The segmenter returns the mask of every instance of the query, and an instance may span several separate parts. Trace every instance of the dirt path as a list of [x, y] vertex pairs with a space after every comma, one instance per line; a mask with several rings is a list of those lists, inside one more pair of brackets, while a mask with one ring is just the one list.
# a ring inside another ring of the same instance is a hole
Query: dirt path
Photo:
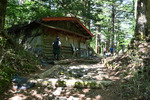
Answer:
[[[62, 87], [54, 87], [42, 85], [37, 85], [34, 87], [30, 89], [24, 90], [17, 90], [12, 87], [10, 90], [8, 90], [2, 98], [1, 100], [121, 100], [120, 97], [121, 97], [119, 77], [112, 72], [108, 71], [108, 70], [105, 66], [104, 68], [104, 64], [98, 63], [91, 64], [89, 63], [79, 63], [75, 62], [70, 64], [65, 65], [61, 65], [61, 69], [60, 67], [59, 69], [54, 71], [49, 75], [43, 78], [53, 78], [58, 79], [58, 78], [62, 80], [67, 79], [67, 80], [71, 79], [75, 79], [100, 81], [112, 81], [112, 83], [111, 85], [99, 88], [98, 87], [90, 88], [92, 87], [86, 88], [81, 87], [75, 88], [66, 86]], [[46, 66], [44, 70], [43, 68], [43, 71], [37, 72], [36, 74], [32, 75], [29, 76], [34, 77], [47, 70], [50, 68], [52, 68], [52, 66]], [[71, 75], [70, 73], [71, 71]]]

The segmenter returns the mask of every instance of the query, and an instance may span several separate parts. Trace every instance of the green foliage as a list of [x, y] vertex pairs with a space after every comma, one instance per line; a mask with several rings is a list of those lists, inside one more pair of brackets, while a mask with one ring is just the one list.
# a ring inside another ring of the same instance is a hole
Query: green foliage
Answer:
[[90, 44], [91, 47], [94, 48], [95, 48], [95, 38], [96, 37], [92, 38], [92, 40]]
[[[144, 74], [142, 69], [141, 68], [139, 71], [135, 73], [134, 71], [134, 77], [130, 79], [131, 80], [127, 83], [122, 83], [122, 87], [124, 91], [124, 95], [122, 95], [126, 98], [135, 99], [133, 98], [144, 100], [148, 100], [150, 97], [149, 98], [150, 90], [150, 79], [145, 78], [147, 77], [147, 75], [148, 71], [147, 70]], [[146, 66], [144, 67], [148, 68], [150, 67]], [[143, 73], [138, 73], [141, 71]], [[129, 94], [131, 95], [126, 95]]]
[[4, 39], [6, 38], [0, 37], [0, 47], [5, 47], [6, 45], [6, 41], [8, 40]]
[[[21, 49], [17, 50], [16, 50], [10, 46], [10, 47], [5, 48], [6, 44], [7, 43], [5, 38], [4, 38], [0, 40], [0, 47], [2, 48], [1, 50], [1, 54], [2, 52], [0, 59], [0, 89], [7, 84], [10, 83], [12, 75], [16, 74], [23, 75], [21, 76], [28, 74], [26, 73], [35, 72], [38, 68], [36, 67], [40, 64], [38, 59], [33, 56], [33, 55], [28, 52]], [[2, 90], [0, 90], [1, 93]]]
[[[96, 34], [100, 34], [102, 36], [98, 37], [98, 46], [99, 45], [100, 45], [102, 49], [105, 45], [107, 47], [105, 48], [110, 48], [110, 44], [113, 44], [115, 49], [115, 51], [119, 51], [122, 49], [122, 45], [126, 45], [124, 46], [127, 47], [134, 33], [135, 25], [135, 20], [133, 16], [134, 16], [134, 2], [132, 1], [128, 1], [124, 2], [121, 0], [109, 0], [111, 1], [106, 0], [100, 1], [96, 0], [96, 7], [97, 9], [101, 9], [101, 12], [97, 13], [97, 14], [99, 21], [93, 21], [93, 25], [94, 24], [96, 28], [93, 28], [92, 31], [93, 32]], [[96, 38], [93, 38], [92, 43], [91, 41], [91, 46], [94, 47], [96, 47], [92, 45], [94, 45], [96, 40]], [[112, 16], [114, 13], [114, 17]], [[112, 23], [113, 21], [114, 19], [114, 23]], [[99, 41], [99, 39], [100, 39], [102, 40]]]
[[[124, 55], [117, 57], [114, 59], [108, 62], [107, 63], [107, 67], [111, 68], [112, 67], [116, 64], [120, 69], [116, 71], [120, 73], [120, 77], [122, 80], [121, 86], [122, 88], [122, 100], [149, 100], [150, 98], [149, 93], [150, 95], [150, 64], [149, 53], [148, 49], [149, 49], [148, 45], [150, 45], [148, 42], [144, 41], [140, 41], [136, 42], [138, 40], [134, 40], [134, 42], [131, 42], [132, 46], [133, 47], [129, 49], [128, 52], [124, 53]], [[145, 56], [146, 55], [148, 56]]]
[[15, 25], [29, 23], [36, 20], [40, 20], [42, 17], [46, 17], [48, 16], [50, 17], [63, 16], [63, 15], [60, 11], [56, 10], [57, 11], [53, 11], [49, 8], [49, 4], [48, 6], [47, 3], [42, 2], [35, 0], [30, 1], [26, 0], [22, 3], [19, 3], [19, 1], [15, 0], [16, 1], [12, 0], [8, 0], [7, 8], [6, 17], [5, 28], [7, 28], [11, 27]]
[[[107, 41], [111, 42], [114, 41], [113, 43], [119, 43], [119, 47], [116, 48], [119, 50], [121, 49], [121, 45], [127, 45], [130, 41], [131, 37], [126, 37], [128, 36], [132, 36], [134, 31], [135, 23], [133, 15], [133, 2], [129, 1], [127, 3], [123, 3], [122, 0], [109, 0], [111, 1], [105, 0], [77, 0], [62, 0], [64, 1], [56, 0], [51, 0], [53, 1], [45, 0], [30, 0], [32, 1], [26, 0], [22, 1], [18, 0], [8, 0], [6, 16], [6, 21], [5, 28], [7, 28], [11, 27], [15, 25], [26, 24], [36, 20], [41, 20], [42, 17], [48, 17], [46, 16], [52, 17], [69, 16], [74, 17], [78, 17], [81, 21], [91, 32], [96, 34], [101, 33], [105, 37], [104, 41], [102, 41], [102, 36], [100, 37], [102, 42], [106, 42]], [[114, 6], [115, 21], [114, 26], [112, 24], [112, 7]], [[94, 37], [91, 43], [92, 47], [95, 48], [95, 39]], [[124, 26], [129, 26], [127, 25], [131, 26], [128, 29], [124, 28], [120, 28]], [[115, 33], [111, 32], [112, 28], [115, 28]], [[116, 42], [114, 37], [116, 34]], [[104, 45], [104, 43], [99, 43], [99, 44]], [[99, 25], [100, 26], [100, 30], [98, 30]], [[109, 48], [109, 45], [106, 46]], [[118, 44], [114, 44], [114, 45], [118, 45]]]

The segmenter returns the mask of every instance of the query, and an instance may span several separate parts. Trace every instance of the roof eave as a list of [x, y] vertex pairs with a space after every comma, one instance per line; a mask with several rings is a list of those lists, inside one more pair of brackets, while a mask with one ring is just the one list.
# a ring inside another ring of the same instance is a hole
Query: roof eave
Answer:
[[69, 20], [73, 20], [79, 23], [87, 32], [91, 37], [94, 37], [94, 35], [81, 23], [77, 18], [73, 17], [51, 17], [47, 18], [42, 18], [42, 21], [58, 21]]

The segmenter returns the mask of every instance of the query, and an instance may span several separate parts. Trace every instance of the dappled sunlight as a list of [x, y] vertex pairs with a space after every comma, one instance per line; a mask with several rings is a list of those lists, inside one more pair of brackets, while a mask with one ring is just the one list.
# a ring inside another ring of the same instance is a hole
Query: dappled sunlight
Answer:
[[8, 99], [9, 100], [18, 100], [27, 99], [27, 97], [23, 95], [17, 95], [13, 97]]
[[138, 18], [138, 24], [143, 24], [144, 26], [144, 23], [147, 23], [146, 15], [145, 15], [141, 13], [139, 17]]
[[63, 0], [0, 0], [0, 76], [0, 100], [150, 100], [150, 33], [150, 0]]
[[[112, 73], [108, 71], [108, 70], [103, 64], [99, 63], [92, 64], [84, 63], [79, 63], [75, 61], [74, 62], [72, 66], [72, 64], [66, 65], [59, 65], [59, 66], [58, 70], [54, 70], [45, 76], [41, 78], [39, 78], [44, 72], [49, 70], [41, 71], [38, 72], [40, 73], [32, 75], [31, 76], [29, 80], [31, 82], [33, 82], [37, 84], [33, 87], [29, 89], [23, 90], [12, 89], [8, 92], [5, 93], [7, 93], [5, 97], [8, 99], [13, 100], [13, 98], [18, 98], [18, 100], [24, 99], [29, 100], [33, 99], [42, 100], [48, 99], [49, 100], [54, 100], [56, 99], [61, 100], [65, 99], [63, 100], [109, 100], [111, 99], [107, 99], [112, 97], [114, 98], [118, 98], [114, 96], [117, 95], [109, 90], [116, 91], [116, 86], [114, 87], [113, 88], [114, 84], [110, 81], [115, 82], [119, 80], [118, 76], [113, 75]], [[56, 68], [56, 66], [51, 67], [54, 68]], [[49, 69], [51, 69], [50, 66]], [[37, 75], [39, 76], [37, 77], [36, 75]], [[12, 95], [8, 95], [8, 94], [10, 94]]]

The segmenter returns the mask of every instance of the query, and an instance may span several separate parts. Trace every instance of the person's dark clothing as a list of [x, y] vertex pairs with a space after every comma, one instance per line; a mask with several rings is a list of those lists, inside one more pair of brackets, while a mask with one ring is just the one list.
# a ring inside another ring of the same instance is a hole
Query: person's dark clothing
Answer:
[[59, 60], [60, 52], [60, 41], [59, 40], [55, 40], [53, 43], [53, 49], [54, 59]]
[[113, 56], [113, 48], [111, 46], [110, 51]]

